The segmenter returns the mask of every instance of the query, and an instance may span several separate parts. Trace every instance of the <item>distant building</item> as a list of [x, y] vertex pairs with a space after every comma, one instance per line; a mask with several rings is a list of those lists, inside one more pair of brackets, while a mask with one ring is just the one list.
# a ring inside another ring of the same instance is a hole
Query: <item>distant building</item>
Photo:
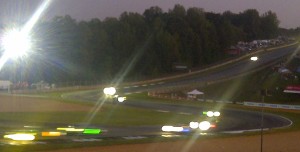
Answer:
[[5, 90], [10, 89], [10, 88], [12, 84], [10, 81], [4, 80], [0, 80], [0, 88], [1, 90]]

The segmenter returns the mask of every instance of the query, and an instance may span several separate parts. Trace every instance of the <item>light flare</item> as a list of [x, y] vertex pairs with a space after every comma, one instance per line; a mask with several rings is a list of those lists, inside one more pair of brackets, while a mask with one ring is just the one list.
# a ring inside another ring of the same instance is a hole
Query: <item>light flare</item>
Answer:
[[82, 128], [57, 128], [57, 130], [65, 131], [70, 132], [82, 132], [85, 130]]
[[104, 94], [108, 95], [112, 95], [111, 96], [115, 94], [116, 93], [116, 89], [113, 87], [108, 87], [103, 89]]
[[30, 19], [23, 27], [19, 29], [15, 28], [8, 28], [8, 30], [4, 32], [3, 37], [1, 37], [1, 43], [2, 47], [4, 50], [4, 52], [0, 59], [0, 70], [2, 69], [7, 60], [11, 59], [15, 59], [23, 56], [27, 54], [27, 52], [31, 50], [31, 44], [32, 46], [31, 39], [31, 31], [34, 26], [35, 25], [42, 14], [50, 4], [51, 0], [45, 0], [40, 6]]
[[213, 117], [214, 116], [214, 112], [212, 111], [208, 111], [206, 115], [209, 117]]
[[58, 132], [43, 132], [40, 134], [44, 137], [58, 137], [64, 135], [66, 135], [66, 133]]
[[20, 133], [16, 133], [18, 134], [14, 134], [4, 135], [4, 138], [6, 138], [19, 141], [31, 141], [35, 139], [35, 136], [32, 134]]
[[118, 98], [118, 102], [124, 102], [126, 99], [126, 97], [118, 97], [117, 100]]
[[181, 132], [185, 129], [183, 127], [179, 127], [169, 126], [163, 126], [162, 129], [162, 131], [167, 132]]
[[101, 129], [90, 129], [86, 128], [85, 130], [84, 128], [83, 134], [100, 134], [101, 133]]
[[210, 122], [206, 121], [203, 121], [199, 123], [199, 129], [203, 131], [204, 131], [208, 130], [211, 126]]
[[199, 127], [199, 123], [197, 122], [190, 122], [189, 126], [191, 127], [189, 128], [196, 129]]
[[217, 117], [218, 117], [222, 114], [220, 112], [216, 111], [215, 113], [214, 111], [214, 116]]
[[16, 29], [11, 29], [13, 30], [9, 31], [3, 35], [2, 41], [1, 45], [2, 45], [5, 51], [3, 55], [8, 57], [6, 58], [16, 59], [20, 57], [25, 56], [27, 53], [31, 48], [31, 39], [29, 35]]

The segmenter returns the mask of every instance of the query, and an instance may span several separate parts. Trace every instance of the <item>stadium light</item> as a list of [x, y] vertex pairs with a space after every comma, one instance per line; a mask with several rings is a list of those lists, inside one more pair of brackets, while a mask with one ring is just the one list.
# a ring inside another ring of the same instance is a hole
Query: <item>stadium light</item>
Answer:
[[26, 55], [29, 50], [31, 50], [31, 40], [30, 35], [32, 31], [32, 29], [46, 9], [47, 9], [50, 4], [51, 0], [45, 0], [39, 7], [38, 9], [24, 26], [19, 29], [8, 27], [4, 32], [1, 37], [1, 45], [3, 52], [2, 56], [0, 58], [0, 70], [1, 70], [6, 62], [10, 59], [16, 59], [25, 55]]
[[13, 29], [4, 33], [3, 37], [2, 38], [1, 44], [4, 50], [4, 56], [5, 56], [9, 59], [17, 59], [17, 58], [25, 56], [27, 53], [31, 48], [31, 39], [29, 34], [25, 32], [23, 32], [17, 29]]

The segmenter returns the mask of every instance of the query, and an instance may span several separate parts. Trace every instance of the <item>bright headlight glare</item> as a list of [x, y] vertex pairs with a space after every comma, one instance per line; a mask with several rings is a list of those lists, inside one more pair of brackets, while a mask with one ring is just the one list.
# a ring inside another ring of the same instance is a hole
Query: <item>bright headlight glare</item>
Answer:
[[118, 97], [118, 102], [124, 102], [126, 99], [126, 97]]
[[183, 127], [179, 127], [169, 126], [163, 126], [162, 129], [162, 131], [169, 132], [182, 132], [184, 130]]
[[199, 123], [197, 122], [190, 122], [189, 126], [191, 127], [189, 128], [196, 129], [199, 127]]
[[35, 138], [35, 136], [31, 134], [22, 133], [18, 133], [16, 134], [4, 135], [4, 138], [8, 138], [14, 140], [21, 141], [25, 141], [34, 140]]
[[211, 125], [210, 122], [206, 121], [203, 121], [199, 123], [199, 129], [204, 131], [209, 129]]
[[258, 57], [256, 56], [254, 56], [249, 59], [252, 61], [257, 61], [258, 59]]
[[216, 117], [219, 117], [220, 116], [220, 112], [217, 111], [212, 114]]
[[110, 95], [114, 95], [116, 93], [116, 89], [114, 87], [110, 87], [108, 88], [104, 88], [103, 92], [105, 93], [103, 94]]
[[214, 112], [210, 111], [208, 111], [207, 114], [208, 117], [213, 117], [214, 116]]

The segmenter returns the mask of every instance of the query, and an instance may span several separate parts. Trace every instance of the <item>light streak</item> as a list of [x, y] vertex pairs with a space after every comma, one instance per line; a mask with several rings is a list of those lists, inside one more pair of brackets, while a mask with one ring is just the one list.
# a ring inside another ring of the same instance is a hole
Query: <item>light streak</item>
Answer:
[[22, 141], [30, 141], [35, 139], [35, 136], [32, 134], [21, 133], [17, 133], [17, 134], [4, 135], [4, 138], [8, 138], [13, 140]]

